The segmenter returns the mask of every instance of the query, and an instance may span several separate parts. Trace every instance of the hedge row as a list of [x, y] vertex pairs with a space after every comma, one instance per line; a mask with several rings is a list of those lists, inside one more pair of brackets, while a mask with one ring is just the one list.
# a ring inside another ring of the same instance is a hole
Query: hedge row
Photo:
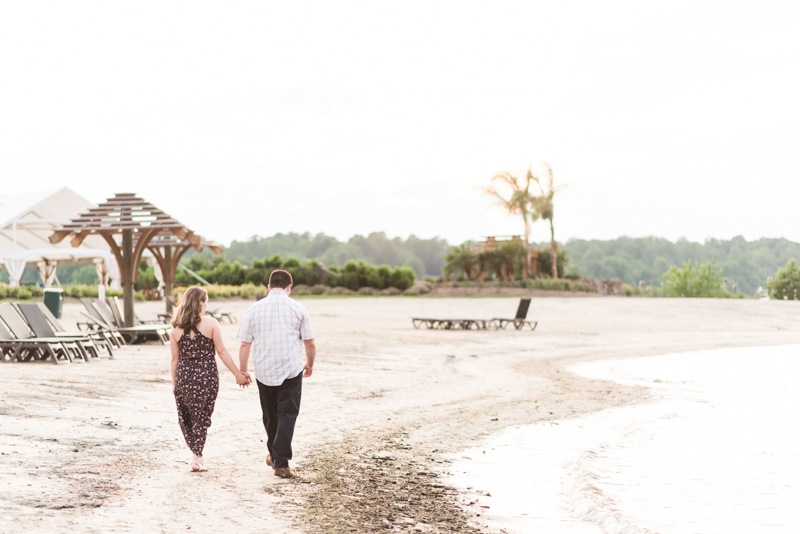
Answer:
[[582, 279], [573, 280], [569, 279], [535, 278], [520, 280], [514, 280], [474, 281], [470, 280], [462, 281], [449, 281], [433, 280], [429, 283], [434, 287], [456, 288], [465, 287], [485, 288], [490, 287], [515, 288], [520, 288], [534, 290], [541, 290], [564, 291], [597, 293], [597, 287], [593, 282]]
[[[386, 265], [374, 266], [360, 262], [349, 262], [340, 269], [334, 267], [326, 268], [316, 261], [309, 261], [303, 264], [295, 258], [284, 259], [277, 255], [267, 258], [254, 260], [252, 267], [248, 268], [237, 262], [218, 261], [213, 264], [199, 256], [193, 257], [188, 266], [199, 276], [212, 284], [223, 286], [241, 286], [247, 284], [254, 286], [266, 286], [272, 271], [276, 269], [284, 269], [291, 274], [295, 286], [303, 285], [312, 286], [322, 285], [330, 288], [343, 287], [353, 291], [366, 287], [381, 290], [393, 287], [403, 292], [414, 284], [416, 277], [413, 269], [406, 267], [392, 268]], [[183, 271], [179, 271], [176, 277], [176, 285], [193, 285], [197, 281]]]
[[[5, 284], [0, 284], [0, 299], [18, 299], [22, 300], [43, 297], [43, 288], [37, 285], [27, 285], [15, 287], [11, 287]], [[93, 298], [98, 298], [98, 285], [74, 284], [69, 284], [62, 287], [64, 297], [80, 298], [84, 297]], [[124, 296], [122, 290], [115, 290], [107, 288], [105, 292], [107, 297], [115, 296], [121, 298]], [[139, 292], [135, 292], [134, 296], [136, 300], [145, 301], [143, 294]]]
[[37, 297], [42, 297], [43, 293], [43, 289], [37, 285], [27, 285], [12, 287], [6, 284], [0, 284], [0, 299], [29, 299]]
[[[321, 284], [311, 286], [304, 284], [298, 284], [292, 286], [292, 295], [398, 295], [402, 293], [398, 288], [390, 287], [380, 290], [369, 287], [363, 287], [355, 291], [342, 286], [332, 287]], [[211, 299], [220, 297], [229, 298], [233, 297], [250, 298], [267, 295], [267, 289], [264, 285], [244, 284], [240, 286], [232, 285], [215, 285], [203, 286]], [[186, 291], [187, 286], [180, 286], [173, 289], [173, 295], [176, 299]]]

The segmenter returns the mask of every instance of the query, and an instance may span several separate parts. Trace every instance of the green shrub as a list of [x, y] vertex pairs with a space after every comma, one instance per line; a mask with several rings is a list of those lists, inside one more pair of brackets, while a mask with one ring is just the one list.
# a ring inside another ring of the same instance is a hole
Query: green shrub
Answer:
[[136, 290], [140, 290], [146, 287], [158, 287], [158, 282], [155, 276], [154, 269], [148, 266], [146, 261], [140, 263], [137, 275], [137, 278], [134, 286]]
[[417, 279], [413, 270], [407, 267], [397, 267], [391, 274], [391, 286], [400, 290], [403, 291], [411, 287]]
[[242, 285], [245, 281], [245, 271], [242, 265], [238, 261], [231, 263], [222, 263], [214, 272], [214, 282], [220, 285]]
[[767, 280], [767, 286], [771, 298], [779, 300], [800, 300], [800, 268], [794, 258], [790, 258], [784, 267], [779, 269], [774, 280]]
[[15, 287], [11, 287], [6, 284], [0, 284], [0, 299], [24, 299], [39, 298], [43, 296], [43, 289], [37, 285], [23, 285]]
[[311, 293], [315, 295], [319, 295], [326, 294], [329, 290], [329, 288], [325, 285], [321, 284], [317, 284], [311, 287]]
[[255, 296], [262, 296], [267, 294], [266, 286], [262, 285], [256, 285], [251, 283], [247, 283], [240, 286], [239, 291], [239, 296], [245, 298], [251, 298]]
[[388, 265], [382, 265], [372, 269], [369, 272], [367, 281], [369, 286], [370, 287], [381, 290], [390, 286], [392, 273]]
[[684, 262], [682, 268], [672, 266], [661, 276], [665, 279], [661, 287], [661, 293], [668, 297], [705, 298], [724, 297], [727, 293], [723, 287], [723, 269], [717, 270], [713, 260], [702, 264], [692, 264], [691, 260]]

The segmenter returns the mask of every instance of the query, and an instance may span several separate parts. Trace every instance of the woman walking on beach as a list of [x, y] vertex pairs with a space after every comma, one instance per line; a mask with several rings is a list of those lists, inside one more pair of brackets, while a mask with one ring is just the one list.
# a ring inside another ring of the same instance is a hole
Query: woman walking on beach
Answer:
[[237, 384], [245, 388], [251, 382], [247, 373], [240, 372], [234, 363], [222, 340], [221, 329], [218, 321], [205, 315], [208, 299], [207, 291], [199, 287], [190, 287], [183, 296], [171, 322], [173, 327], [170, 340], [172, 357], [171, 368], [174, 395], [176, 400], [179, 423], [186, 442], [193, 454], [191, 471], [207, 471], [202, 455], [219, 387], [219, 378], [215, 352], [219, 354], [223, 362], [236, 378]]

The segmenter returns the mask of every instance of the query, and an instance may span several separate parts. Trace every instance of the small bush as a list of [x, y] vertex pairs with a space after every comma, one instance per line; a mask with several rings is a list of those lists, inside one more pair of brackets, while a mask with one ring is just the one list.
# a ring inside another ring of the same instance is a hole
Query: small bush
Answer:
[[376, 294], [376, 292], [373, 288], [369, 287], [362, 287], [358, 289], [357, 293], [360, 295], [372, 295]]
[[334, 295], [352, 295], [356, 294], [355, 292], [345, 287], [341, 286], [337, 287], [335, 287], [330, 290], [329, 294]]
[[258, 295], [259, 296], [266, 295], [267, 293], [266, 287], [262, 285], [256, 285], [251, 283], [247, 283], [240, 286], [239, 291], [239, 296], [243, 298], [251, 298]]
[[662, 294], [667, 297], [704, 298], [724, 297], [727, 293], [723, 286], [723, 269], [717, 269], [713, 260], [702, 264], [693, 264], [691, 260], [684, 262], [682, 267], [672, 266], [662, 276], [663, 280], [661, 288]]
[[402, 292], [398, 289], [394, 287], [390, 287], [381, 291], [380, 294], [384, 295], [393, 296], [400, 295]]
[[298, 285], [293, 285], [291, 290], [292, 294], [297, 295], [308, 295], [313, 294], [309, 285], [303, 284], [296, 284]]
[[328, 287], [322, 284], [317, 284], [311, 287], [311, 293], [314, 295], [322, 295], [328, 293], [329, 289]]

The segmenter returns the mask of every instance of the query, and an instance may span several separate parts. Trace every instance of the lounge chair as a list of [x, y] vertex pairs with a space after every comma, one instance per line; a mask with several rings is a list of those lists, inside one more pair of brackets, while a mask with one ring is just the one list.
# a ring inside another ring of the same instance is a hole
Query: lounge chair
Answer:
[[165, 336], [159, 332], [164, 330], [164, 327], [156, 327], [145, 325], [130, 327], [121, 327], [117, 324], [124, 324], [121, 320], [118, 322], [108, 303], [100, 300], [87, 298], [80, 299], [86, 309], [86, 313], [82, 313], [90, 322], [79, 323], [79, 326], [85, 326], [91, 329], [101, 329], [113, 334], [121, 344], [134, 343], [147, 340], [154, 337], [164, 344], [168, 342], [168, 334]]
[[33, 337], [28, 324], [10, 302], [0, 304], [0, 318], [18, 343], [18, 350], [23, 350], [24, 354], [17, 352], [16, 357], [18, 361], [27, 361], [31, 359], [44, 359], [50, 356], [54, 364], [74, 362], [75, 357], [88, 362], [88, 357], [84, 349], [69, 339]]
[[423, 324], [429, 329], [462, 330], [486, 330], [493, 326], [492, 320], [476, 319], [447, 319], [425, 318], [412, 318], [412, 322], [415, 328], [420, 328]]
[[505, 329], [509, 324], [513, 324], [516, 330], [521, 330], [526, 325], [530, 326], [530, 330], [535, 330], [539, 322], [526, 320], [527, 315], [531, 301], [531, 298], [521, 298], [516, 315], [515, 319], [495, 318], [492, 319], [496, 329]]
[[42, 301], [35, 304], [44, 316], [51, 327], [54, 331], [56, 337], [84, 337], [88, 336], [96, 346], [106, 348], [109, 354], [109, 358], [113, 358], [113, 350], [120, 348], [121, 346], [112, 333], [101, 329], [84, 331], [80, 329], [76, 331], [67, 331], [56, 317], [52, 313]]
[[83, 326], [87, 331], [98, 332], [102, 332], [115, 342], [118, 348], [127, 344], [123, 335], [117, 329], [114, 325], [109, 323], [104, 316], [100, 314], [91, 298], [80, 298], [81, 303], [84, 305], [85, 311], [80, 313], [89, 321], [85, 322], [78, 322], [77, 325], [80, 330]]
[[140, 340], [146, 340], [157, 339], [163, 344], [169, 343], [169, 334], [171, 326], [167, 324], [158, 324], [154, 325], [144, 324], [139, 324], [132, 327], [125, 327], [123, 318], [119, 308], [118, 299], [115, 297], [107, 299], [105, 303], [101, 300], [94, 301], [94, 305], [104, 317], [110, 312], [113, 325], [124, 335], [130, 336], [130, 342], [134, 343]]
[[520, 301], [516, 318], [512, 319], [495, 318], [489, 319], [451, 319], [429, 318], [412, 317], [412, 322], [415, 328], [419, 329], [423, 324], [429, 329], [462, 330], [487, 330], [491, 328], [498, 329], [504, 329], [509, 324], [514, 324], [515, 329], [520, 330], [527, 324], [533, 331], [539, 323], [535, 321], [527, 321], [526, 318], [531, 299], [523, 297]]
[[57, 332], [51, 324], [53, 321], [58, 322], [53, 315], [52, 322], [42, 310], [42, 307], [49, 312], [43, 303], [33, 304], [25, 304], [19, 303], [17, 307], [29, 325], [34, 334], [38, 338], [58, 338], [76, 343], [90, 358], [100, 358], [100, 347], [105, 348], [108, 352], [109, 357], [113, 358], [112, 350], [109, 341], [98, 334]]
[[234, 315], [228, 312], [224, 312], [218, 309], [213, 310], [207, 310], [206, 315], [210, 316], [217, 320], [217, 321], [221, 322], [223, 318], [227, 318], [228, 322], [232, 324], [237, 321]]
[[[19, 361], [26, 361], [20, 357], [24, 351], [22, 343], [13, 336], [7, 328], [2, 320], [0, 320], [0, 362], [6, 363], [13, 362], [15, 358]], [[38, 346], [34, 348], [38, 350]]]

